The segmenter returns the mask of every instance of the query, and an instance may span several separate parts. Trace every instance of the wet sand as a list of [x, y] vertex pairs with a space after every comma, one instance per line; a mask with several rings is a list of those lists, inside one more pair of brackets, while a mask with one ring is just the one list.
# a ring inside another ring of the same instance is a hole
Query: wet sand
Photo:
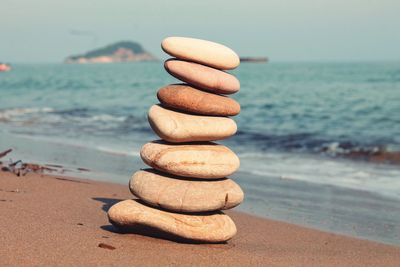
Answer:
[[286, 223], [257, 217], [234, 211], [227, 212], [237, 224], [239, 234], [225, 244], [187, 244], [151, 237], [140, 231], [135, 234], [121, 234], [107, 221], [106, 210], [113, 204], [120, 200], [132, 197], [127, 186], [103, 182], [29, 173], [21, 178], [8, 172], [0, 172], [0, 245], [0, 262], [2, 266], [15, 265], [104, 265], [133, 266], [144, 265], [148, 266], [165, 265], [194, 265], [207, 266], [211, 265], [250, 266], [380, 266], [396, 266], [400, 261], [400, 247], [387, 245], [314, 230]]

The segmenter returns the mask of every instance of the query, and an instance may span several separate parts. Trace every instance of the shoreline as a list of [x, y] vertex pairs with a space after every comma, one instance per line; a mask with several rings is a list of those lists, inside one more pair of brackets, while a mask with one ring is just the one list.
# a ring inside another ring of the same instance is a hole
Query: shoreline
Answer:
[[400, 260], [400, 247], [387, 245], [325, 232], [274, 220], [261, 218], [235, 211], [226, 212], [237, 224], [239, 234], [225, 244], [205, 244], [201, 245], [183, 244], [138, 234], [118, 234], [108, 221], [105, 211], [116, 201], [133, 197], [126, 186], [113, 183], [32, 173], [19, 177], [7, 172], [0, 172], [0, 208], [3, 215], [0, 219], [0, 239], [5, 246], [0, 252], [0, 261], [5, 265], [41, 265], [46, 264], [69, 265], [75, 264], [86, 265], [100, 264], [105, 265], [126, 265], [139, 264], [154, 265], [163, 261], [166, 265], [181, 264], [208, 265], [212, 264], [249, 265], [260, 266], [265, 264], [282, 266], [321, 265], [327, 266], [352, 265], [374, 266], [378, 265], [395, 266]]
[[[264, 218], [273, 219], [324, 231], [400, 246], [400, 198], [394, 198], [369, 191], [347, 188], [326, 184], [312, 183], [305, 181], [266, 175], [262, 176], [239, 170], [232, 178], [242, 187], [246, 195], [246, 199], [236, 210]], [[85, 147], [66, 145], [0, 134], [0, 150], [9, 149], [8, 144], [12, 144], [13, 152], [0, 160], [5, 162], [21, 160], [26, 163], [35, 163], [58, 170], [49, 175], [77, 177], [85, 179], [93, 179], [97, 181], [114, 182], [122, 185], [126, 185], [132, 174], [142, 168], [146, 167], [141, 161], [139, 156], [105, 153]], [[61, 168], [53, 167], [61, 164]]]
[[[109, 175], [112, 174], [111, 181], [125, 182], [126, 175], [132, 171], [136, 170], [145, 166], [140, 159], [139, 152], [143, 144], [157, 138], [142, 138], [138, 141], [129, 144], [129, 153], [125, 147], [112, 148], [112, 145], [104, 145], [97, 146], [92, 143], [73, 142], [72, 140], [47, 138], [40, 136], [29, 136], [5, 131], [0, 133], [0, 147], [4, 150], [10, 148], [14, 148], [13, 155], [17, 154], [17, 157], [32, 161], [34, 163], [63, 165], [70, 171], [81, 168], [89, 168], [96, 173], [96, 180], [110, 181]], [[357, 156], [352, 155], [332, 157], [325, 154], [305, 154], [294, 152], [270, 151], [264, 155], [268, 156], [265, 160], [274, 160], [273, 164], [293, 155], [294, 161], [285, 162], [289, 165], [301, 163], [296, 161], [298, 158], [307, 159], [306, 163], [311, 164], [325, 163], [329, 164], [333, 163], [338, 164], [336, 167], [346, 167], [346, 165], [357, 165], [359, 169], [366, 168], [381, 170], [385, 169], [393, 171], [400, 171], [400, 170], [395, 162], [386, 162], [381, 158], [379, 153], [370, 155], [375, 159], [361, 159]], [[354, 189], [368, 192], [386, 197], [400, 199], [400, 195], [397, 190], [387, 191], [390, 188], [366, 188], [364, 184], [359, 186], [349, 184], [331, 183], [327, 181], [320, 182], [306, 179], [301, 180], [288, 176], [280, 176], [279, 179], [297, 180], [314, 184], [320, 184], [328, 186], [342, 187], [350, 190]], [[248, 155], [242, 155], [239, 151], [238, 155], [242, 157], [240, 172], [254, 176], [269, 176], [258, 169], [252, 169], [248, 162], [252, 159], [247, 159]], [[99, 164], [99, 160], [107, 161], [116, 158], [127, 164], [129, 159], [134, 168], [116, 168], [110, 171], [102, 164]], [[81, 178], [90, 178], [83, 173], [77, 172], [71, 174]], [[397, 152], [386, 157], [392, 157], [397, 160]], [[66, 155], [63, 155], [57, 151], [62, 149]], [[322, 164], [321, 168], [328, 167]], [[42, 151], [38, 155], [36, 151]], [[226, 145], [222, 141], [221, 144]], [[242, 165], [246, 165], [245, 169]]]

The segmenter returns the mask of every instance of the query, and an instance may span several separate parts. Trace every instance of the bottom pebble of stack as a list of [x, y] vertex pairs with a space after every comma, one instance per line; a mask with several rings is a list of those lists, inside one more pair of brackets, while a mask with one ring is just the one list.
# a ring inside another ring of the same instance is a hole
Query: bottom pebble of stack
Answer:
[[185, 240], [192, 240], [202, 242], [218, 243], [226, 241], [232, 238], [237, 232], [235, 224], [230, 217], [219, 211], [196, 214], [186, 214], [174, 213], [150, 207], [145, 204], [140, 200], [124, 200], [112, 206], [108, 212], [109, 221], [118, 228], [134, 231], [143, 227], [154, 229], [166, 234], [181, 238]]

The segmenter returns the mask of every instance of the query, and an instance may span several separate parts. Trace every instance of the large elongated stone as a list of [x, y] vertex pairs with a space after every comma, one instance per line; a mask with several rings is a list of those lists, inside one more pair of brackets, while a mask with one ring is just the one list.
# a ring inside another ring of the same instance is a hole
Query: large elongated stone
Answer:
[[170, 59], [164, 62], [164, 67], [168, 73], [180, 80], [199, 88], [213, 93], [224, 94], [232, 94], [238, 92], [240, 88], [240, 83], [238, 79], [234, 76], [226, 72], [203, 65], [197, 63], [174, 59]]
[[131, 192], [136, 196], [142, 200], [153, 206], [160, 207], [169, 210], [179, 212], [201, 212], [218, 210], [223, 209], [230, 209], [240, 204], [243, 200], [244, 195], [242, 190], [233, 180], [229, 179], [207, 180], [187, 179], [158, 172], [150, 169], [136, 172], [131, 179], [129, 185]]
[[202, 64], [219, 69], [225, 70], [230, 69], [234, 69], [240, 64], [240, 60], [237, 54], [231, 49], [221, 44], [213, 42], [200, 39], [191, 38], [183, 37], [168, 37], [163, 40], [161, 46], [164, 51], [170, 55], [179, 59], [196, 62]]
[[151, 126], [158, 136], [167, 141], [177, 143], [181, 142], [204, 141], [209, 141], [220, 140], [228, 138], [235, 134], [237, 130], [237, 126], [233, 119], [222, 117], [217, 117], [194, 115], [182, 113], [170, 110], [154, 104], [150, 109], [148, 115], [148, 119]]
[[162, 88], [158, 91], [157, 96], [163, 106], [196, 114], [216, 116], [234, 116], [240, 113], [240, 104], [231, 98], [202, 91], [185, 84], [176, 84], [174, 85], [169, 85]]
[[179, 144], [172, 144], [160, 141], [155, 141], [145, 144], [142, 148], [140, 153], [141, 157], [146, 164], [158, 170], [180, 176], [187, 177], [209, 179], [214, 179], [223, 178], [232, 174], [239, 168], [240, 162], [235, 153], [225, 146], [209, 142], [198, 143], [194, 144], [189, 143]]
[[201, 215], [199, 214], [193, 215], [174, 213], [169, 212], [150, 207], [142, 204], [137, 200], [126, 200], [118, 203], [111, 207], [108, 212], [109, 221], [114, 225], [123, 229], [134, 228], [138, 226], [147, 226], [175, 236], [187, 239], [206, 242], [223, 242], [232, 238], [237, 232], [234, 222], [226, 215], [221, 212], [212, 212]]

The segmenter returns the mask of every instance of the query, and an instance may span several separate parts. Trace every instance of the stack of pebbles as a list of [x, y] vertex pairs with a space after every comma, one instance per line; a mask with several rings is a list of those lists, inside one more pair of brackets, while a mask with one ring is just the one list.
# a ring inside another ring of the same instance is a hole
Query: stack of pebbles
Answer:
[[156, 134], [162, 139], [145, 144], [141, 150], [141, 156], [144, 162], [152, 168], [139, 171], [134, 174], [129, 185], [131, 192], [140, 199], [123, 201], [114, 205], [108, 212], [110, 222], [120, 228], [143, 226], [180, 238], [205, 242], [221, 242], [229, 240], [236, 234], [236, 226], [229, 216], [219, 210], [232, 209], [243, 201], [244, 193], [234, 181], [226, 177], [232, 174], [239, 168], [240, 162], [238, 157], [227, 147], [209, 141], [227, 139], [237, 132], [236, 122], [227, 116], [237, 115], [240, 111], [240, 106], [236, 101], [220, 94], [233, 94], [239, 90], [241, 84], [234, 76], [222, 70], [235, 69], [240, 63], [237, 54], [227, 47], [216, 43], [198, 39], [178, 37], [170, 37], [163, 40], [161, 49], [175, 58], [167, 60], [164, 65], [168, 73], [186, 83], [165, 86], [158, 91], [157, 96], [161, 104], [151, 106], [148, 115], [149, 123]]

